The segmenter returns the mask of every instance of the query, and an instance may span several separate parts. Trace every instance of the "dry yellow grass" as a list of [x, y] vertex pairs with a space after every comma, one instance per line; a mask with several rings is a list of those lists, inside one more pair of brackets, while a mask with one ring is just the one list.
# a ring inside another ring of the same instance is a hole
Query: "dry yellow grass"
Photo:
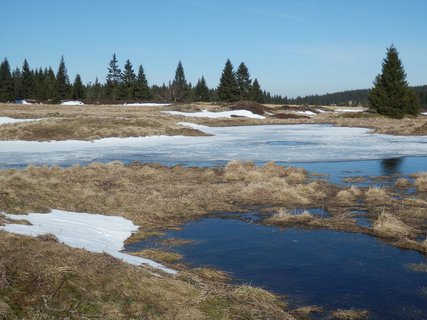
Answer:
[[83, 250], [75, 249], [50, 241], [8, 234], [0, 231], [0, 297], [0, 316], [4, 319], [62, 319], [66, 318], [81, 319], [221, 319], [233, 319], [240, 314], [247, 315], [246, 319], [257, 319], [264, 318], [289, 320], [293, 318], [283, 309], [287, 306], [277, 297], [263, 290], [244, 286], [234, 286], [212, 280], [204, 281], [195, 273], [183, 271], [179, 277], [159, 277], [150, 273], [149, 269], [129, 265], [107, 255], [90, 253]]
[[280, 119], [275, 116], [276, 113], [282, 113], [280, 107], [273, 107], [268, 109], [272, 116], [267, 116], [264, 120], [244, 118], [223, 118], [217, 119], [191, 118], [166, 114], [160, 111], [170, 109], [192, 111], [207, 109], [214, 111], [219, 111], [229, 109], [226, 105], [201, 104], [182, 104], [169, 107], [137, 107], [90, 105], [82, 106], [36, 105], [20, 105], [0, 104], [0, 116], [7, 116], [17, 118], [41, 118], [46, 119], [39, 122], [32, 122], [4, 125], [0, 125], [0, 140], [16, 140], [20, 139], [41, 141], [74, 139], [87, 140], [109, 137], [128, 137], [158, 135], [204, 135], [199, 131], [177, 125], [177, 122], [186, 121], [213, 126], [226, 126], [272, 124], [332, 124], [341, 126], [373, 128], [376, 132], [405, 135], [427, 135], [427, 121], [425, 117], [409, 118], [398, 120], [364, 114], [354, 117], [325, 113], [309, 118], [288, 118]]
[[404, 178], [400, 178], [395, 182], [395, 186], [400, 189], [405, 189], [410, 187], [411, 186], [411, 182], [408, 179]]
[[408, 237], [413, 232], [412, 228], [408, 226], [396, 217], [384, 211], [383, 211], [373, 225], [373, 229], [376, 234], [383, 237], [400, 238], [404, 237]]
[[346, 189], [339, 190], [335, 197], [334, 201], [339, 204], [345, 206], [354, 206], [356, 205], [356, 201], [358, 200], [362, 193], [362, 191], [358, 188], [354, 186], [351, 187]]
[[345, 310], [339, 309], [331, 313], [332, 318], [340, 320], [360, 320], [367, 319], [369, 315], [369, 312], [365, 310], [354, 310], [356, 309]]
[[414, 183], [417, 188], [418, 191], [421, 192], [427, 192], [427, 172], [423, 172], [416, 175], [415, 176], [415, 183]]
[[316, 218], [312, 215], [312, 214], [307, 211], [302, 212], [304, 213], [298, 214], [292, 214], [286, 211], [287, 210], [280, 209], [278, 213], [274, 215], [270, 218], [267, 220], [270, 222], [278, 224], [304, 224], [311, 221]]
[[390, 196], [384, 188], [373, 187], [369, 187], [365, 192], [365, 200], [367, 204], [367, 205], [374, 206], [388, 205], [390, 204], [392, 200]]

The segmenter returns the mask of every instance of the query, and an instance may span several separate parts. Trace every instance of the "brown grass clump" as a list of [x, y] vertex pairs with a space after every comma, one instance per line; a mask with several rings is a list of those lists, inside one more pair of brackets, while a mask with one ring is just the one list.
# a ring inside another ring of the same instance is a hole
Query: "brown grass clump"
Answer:
[[335, 202], [341, 205], [346, 206], [355, 206], [356, 202], [362, 194], [361, 190], [354, 186], [351, 187], [347, 189], [345, 189], [339, 190], [334, 199]]
[[408, 267], [410, 269], [417, 272], [427, 272], [427, 263], [418, 263], [416, 264], [409, 264]]
[[338, 319], [341, 320], [360, 320], [367, 319], [369, 315], [369, 312], [365, 310], [356, 310], [354, 309], [346, 310], [339, 309], [331, 313], [332, 318]]
[[369, 187], [365, 192], [365, 200], [368, 205], [375, 206], [391, 204], [389, 203], [392, 201], [390, 197], [387, 193], [385, 189], [381, 188], [373, 187]]
[[12, 311], [10, 306], [5, 302], [1, 300], [0, 301], [0, 319], [3, 320], [7, 320], [12, 318]]
[[399, 178], [395, 183], [395, 186], [400, 189], [406, 189], [410, 187], [411, 186], [411, 182], [407, 179], [403, 178]]
[[414, 183], [417, 188], [418, 191], [421, 192], [427, 192], [427, 172], [423, 172], [416, 175], [415, 176], [415, 183]]
[[164, 263], [172, 263], [177, 262], [183, 258], [184, 257], [180, 254], [174, 252], [166, 251], [158, 249], [147, 249], [143, 250], [134, 252], [128, 252], [131, 254], [135, 256], [146, 258], [147, 258]]
[[400, 238], [404, 237], [408, 237], [412, 232], [412, 228], [408, 226], [396, 217], [384, 211], [383, 211], [373, 225], [373, 229], [374, 233], [382, 237]]
[[317, 313], [321, 313], [323, 312], [323, 308], [318, 306], [305, 306], [292, 310], [290, 313], [298, 319], [300, 319], [305, 320], [305, 319], [309, 320], [311, 319], [311, 315]]
[[313, 215], [307, 211], [302, 212], [304, 213], [298, 214], [292, 214], [286, 211], [287, 210], [280, 209], [279, 212], [268, 219], [269, 222], [283, 224], [304, 224], [311, 221], [316, 218]]
[[271, 108], [268, 107], [256, 102], [252, 101], [239, 101], [227, 106], [230, 110], [246, 110], [250, 111], [255, 114], [262, 115], [266, 114], [264, 113], [266, 112], [270, 112]]

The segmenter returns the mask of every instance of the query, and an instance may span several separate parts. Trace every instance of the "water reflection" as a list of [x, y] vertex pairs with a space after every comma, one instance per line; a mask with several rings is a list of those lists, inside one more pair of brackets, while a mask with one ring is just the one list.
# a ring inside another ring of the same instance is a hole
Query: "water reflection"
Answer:
[[381, 160], [381, 166], [382, 174], [383, 176], [387, 176], [399, 174], [401, 173], [401, 169], [403, 162], [403, 158], [399, 157], [400, 158], [390, 158]]

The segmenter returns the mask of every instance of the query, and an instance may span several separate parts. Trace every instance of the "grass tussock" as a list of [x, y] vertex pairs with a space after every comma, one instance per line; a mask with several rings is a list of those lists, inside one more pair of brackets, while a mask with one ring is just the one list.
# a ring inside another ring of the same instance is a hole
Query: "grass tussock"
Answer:
[[179, 277], [166, 276], [160, 277], [150, 273], [150, 269], [128, 265], [106, 254], [96, 254], [77, 249], [73, 249], [58, 243], [48, 242], [37, 239], [0, 232], [0, 254], [2, 258], [0, 264], [0, 316], [4, 319], [62, 319], [66, 318], [81, 319], [147, 319], [151, 320], [166, 319], [232, 319], [241, 314], [247, 315], [246, 319], [293, 319], [283, 308], [287, 306], [276, 296], [258, 289], [252, 289], [211, 281], [201, 281], [199, 275], [183, 271]]
[[340, 320], [360, 320], [367, 319], [369, 315], [369, 312], [365, 310], [358, 310], [354, 309], [346, 310], [339, 309], [331, 313], [332, 318]]
[[158, 249], [146, 249], [141, 251], [129, 252], [129, 253], [135, 256], [146, 258], [147, 258], [164, 263], [174, 263], [180, 261], [183, 257], [182, 255], [177, 253]]
[[302, 212], [304, 213], [298, 214], [293, 214], [283, 209], [280, 209], [279, 212], [274, 215], [268, 219], [269, 222], [277, 224], [305, 224], [311, 221], [316, 218], [312, 215], [312, 214], [307, 211]]
[[373, 187], [369, 187], [365, 192], [365, 200], [368, 205], [374, 206], [389, 205], [392, 200], [387, 192], [384, 188]]
[[418, 272], [427, 272], [427, 263], [418, 263], [416, 264], [409, 264], [407, 267], [411, 270]]
[[339, 190], [335, 197], [335, 202], [341, 205], [346, 206], [355, 206], [356, 202], [361, 196], [362, 193], [360, 189], [354, 186], [351, 187], [346, 189]]
[[151, 237], [157, 237], [165, 235], [165, 233], [164, 232], [156, 231], [150, 231], [138, 230], [138, 231], [133, 233], [125, 242], [126, 244], [137, 243], [141, 241], [145, 240]]
[[395, 183], [395, 187], [399, 189], [405, 189], [409, 188], [412, 184], [411, 183], [408, 179], [404, 178], [399, 178]]
[[395, 216], [384, 211], [383, 211], [373, 225], [373, 229], [374, 233], [382, 237], [390, 238], [402, 238], [410, 236], [413, 232], [412, 228], [407, 225], [400, 220]]
[[415, 176], [415, 180], [414, 184], [419, 192], [427, 192], [427, 172], [423, 172], [416, 175]]

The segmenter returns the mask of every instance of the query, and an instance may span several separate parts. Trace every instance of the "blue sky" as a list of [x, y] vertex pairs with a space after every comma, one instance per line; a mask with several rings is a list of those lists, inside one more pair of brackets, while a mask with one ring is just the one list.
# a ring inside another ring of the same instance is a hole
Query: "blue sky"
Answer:
[[294, 96], [371, 87], [376, 74], [380, 72], [386, 48], [392, 43], [397, 47], [408, 75], [407, 79], [411, 85], [427, 84], [427, 0], [217, 0], [213, 1], [203, 0], [118, 0], [15, 0], [3, 2], [0, 14], [0, 58], [7, 57], [13, 68], [21, 65], [26, 57], [31, 67], [51, 66], [56, 70], [63, 53], [71, 80], [79, 72], [84, 82], [94, 81], [96, 76], [104, 83], [108, 63], [113, 53], [117, 54], [121, 66], [130, 58], [135, 70], [140, 63], [144, 66], [150, 84], [166, 83], [173, 78], [178, 61], [182, 60], [187, 80], [195, 83], [200, 76], [204, 75], [210, 87], [216, 87], [226, 60], [229, 57], [236, 68], [242, 60], [246, 63], [253, 78], [257, 78], [263, 88], [275, 94]]

